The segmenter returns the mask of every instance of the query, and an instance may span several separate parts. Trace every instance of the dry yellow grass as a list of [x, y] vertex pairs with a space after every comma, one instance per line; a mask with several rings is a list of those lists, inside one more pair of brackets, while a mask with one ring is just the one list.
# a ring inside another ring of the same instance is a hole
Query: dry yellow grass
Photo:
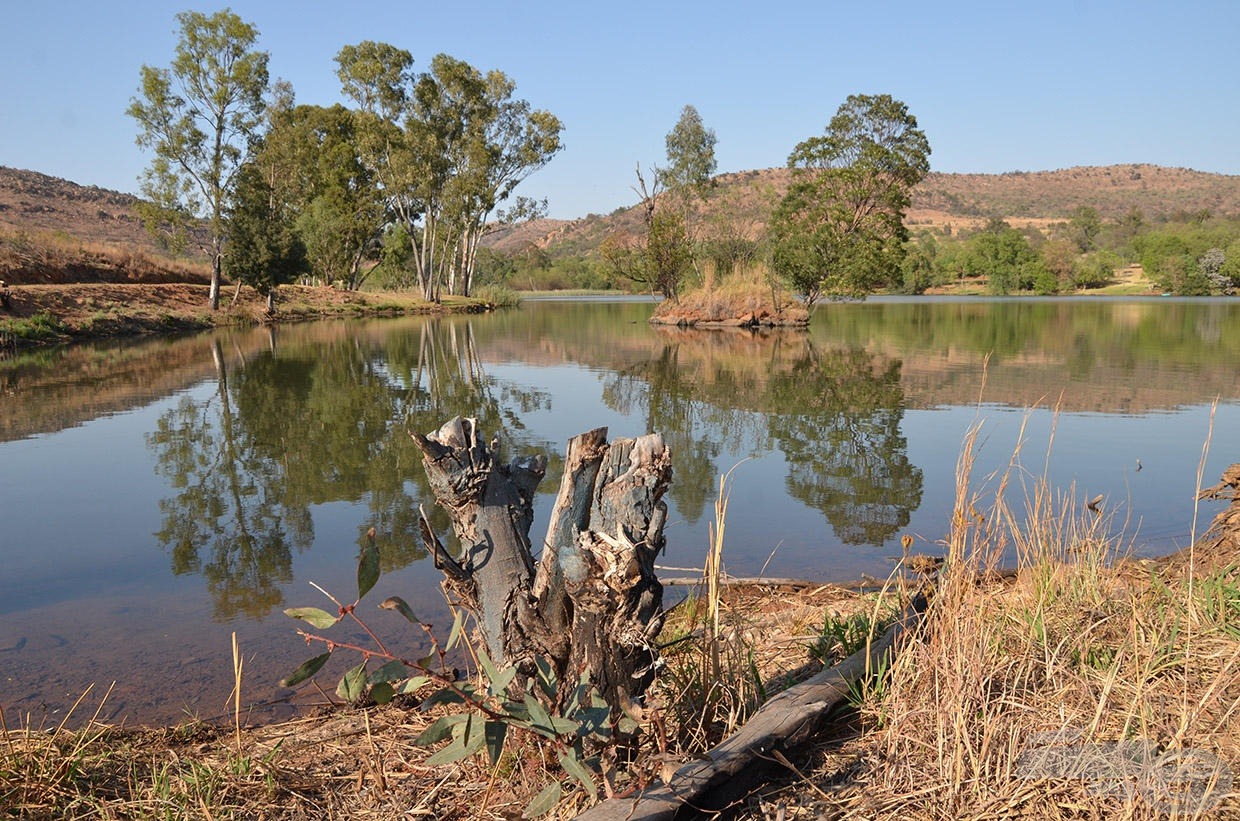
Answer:
[[[810, 818], [827, 811], [834, 817], [925, 819], [1080, 818], [1240, 817], [1232, 774], [1240, 764], [1240, 577], [1235, 530], [1216, 537], [1209, 552], [1190, 561], [1136, 562], [1125, 559], [1109, 521], [1069, 494], [1057, 495], [1035, 478], [1027, 499], [1011, 507], [1006, 495], [1020, 468], [1003, 475], [990, 505], [970, 491], [967, 447], [946, 563], [922, 636], [898, 656], [886, 681], [871, 692], [862, 707], [863, 734], [820, 749], [817, 772], [795, 786], [757, 801], [747, 818]], [[980, 581], [1009, 547], [1017, 555], [1017, 574], [1007, 581]]]

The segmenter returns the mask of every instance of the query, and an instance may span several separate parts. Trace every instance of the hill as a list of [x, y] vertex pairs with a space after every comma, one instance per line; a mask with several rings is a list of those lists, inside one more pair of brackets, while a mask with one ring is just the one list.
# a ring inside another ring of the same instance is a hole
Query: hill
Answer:
[[[1067, 219], [1076, 207], [1093, 206], [1105, 219], [1117, 219], [1137, 207], [1150, 222], [1208, 210], [1216, 216], [1240, 216], [1240, 176], [1139, 164], [1099, 167], [1083, 167], [1037, 172], [1015, 171], [1001, 174], [930, 173], [915, 190], [907, 221], [911, 227], [975, 228], [991, 217], [1002, 217], [1019, 227], [1045, 227]], [[555, 256], [578, 254], [594, 249], [609, 233], [634, 233], [640, 228], [640, 211], [636, 205], [605, 216], [593, 214], [578, 220], [540, 220], [494, 232], [486, 243], [500, 250], [516, 251], [534, 244]], [[791, 172], [783, 168], [739, 172], [720, 175], [706, 205], [699, 209], [696, 219], [706, 226], [726, 215], [734, 215], [736, 229], [751, 238], [758, 236], [771, 210], [786, 189]]]
[[134, 196], [92, 186], [88, 187], [36, 172], [0, 166], [0, 228], [16, 231], [43, 231], [66, 234], [84, 242], [135, 246], [155, 250], [155, 243], [144, 229], [135, 209], [138, 199]]
[[[913, 227], [975, 228], [991, 216], [1004, 217], [1017, 226], [1043, 227], [1067, 219], [1074, 208], [1085, 205], [1097, 209], [1104, 219], [1118, 219], [1135, 206], [1149, 222], [1207, 210], [1218, 216], [1240, 216], [1240, 177], [1162, 166], [1129, 164], [1099, 167], [1077, 167], [1053, 171], [988, 174], [931, 173], [915, 190], [907, 222]], [[141, 225], [134, 196], [92, 186], [88, 187], [39, 173], [0, 166], [0, 233], [36, 232], [70, 238], [78, 244], [116, 246], [155, 255], [163, 253]], [[573, 220], [543, 219], [499, 229], [485, 239], [488, 246], [511, 253], [534, 245], [557, 257], [589, 253], [611, 232], [634, 233], [640, 230], [640, 209], [635, 205], [605, 216], [596, 214]], [[790, 172], [783, 168], [735, 172], [718, 175], [708, 201], [695, 217], [702, 226], [726, 220], [731, 231], [752, 238], [758, 236], [788, 183]]]

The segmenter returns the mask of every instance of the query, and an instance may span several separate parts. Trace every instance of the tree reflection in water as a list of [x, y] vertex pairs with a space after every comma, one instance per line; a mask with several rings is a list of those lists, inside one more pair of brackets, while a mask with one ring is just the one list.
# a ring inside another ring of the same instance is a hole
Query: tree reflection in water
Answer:
[[[367, 503], [368, 514], [357, 528], [359, 543], [371, 527], [375, 529], [384, 571], [393, 571], [425, 556], [418, 534], [418, 503], [432, 498], [409, 430], [429, 431], [456, 414], [478, 417], [485, 430], [497, 431], [514, 453], [536, 450], [551, 453], [550, 442], [529, 442], [519, 414], [550, 403], [545, 393], [499, 384], [482, 371], [468, 322], [428, 320], [416, 334], [395, 333], [380, 339], [346, 331], [294, 344], [277, 344], [274, 328], [264, 351], [234, 351], [230, 362], [219, 340], [212, 346], [216, 375], [214, 394], [202, 400], [188, 395], [159, 419], [146, 444], [157, 455], [157, 472], [168, 479], [177, 495], [160, 501], [163, 526], [155, 535], [170, 553], [174, 574], [201, 573], [207, 582], [217, 620], [226, 620], [240, 614], [259, 619], [283, 603], [282, 585], [292, 580], [292, 551], [308, 549], [315, 541], [311, 506], [340, 501]], [[446, 520], [434, 522], [441, 531], [449, 529]]]
[[899, 430], [905, 408], [898, 361], [854, 347], [821, 348], [800, 332], [759, 333], [666, 330], [660, 354], [610, 377], [604, 387], [604, 402], [621, 413], [642, 412], [648, 429], [662, 431], [672, 448], [676, 476], [669, 493], [681, 514], [693, 523], [702, 515], [719, 473], [731, 466], [716, 464], [722, 451], [753, 454], [778, 447], [789, 467], [786, 485], [790, 495], [824, 514], [842, 543], [880, 545], [908, 523], [922, 496], [922, 471], [908, 461], [906, 440]]

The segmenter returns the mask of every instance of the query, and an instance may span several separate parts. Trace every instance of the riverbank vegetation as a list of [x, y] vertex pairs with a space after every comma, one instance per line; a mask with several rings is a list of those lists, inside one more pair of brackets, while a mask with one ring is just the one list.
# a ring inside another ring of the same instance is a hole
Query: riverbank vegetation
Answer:
[[[1232, 774], [1240, 764], [1240, 577], [1235, 558], [1240, 542], [1240, 465], [1204, 495], [1233, 500], [1207, 535], [1182, 552], [1161, 560], [1135, 559], [1107, 500], [1078, 500], [1070, 489], [1052, 489], [1014, 457], [1008, 470], [997, 476], [971, 476], [974, 433], [964, 447], [952, 525], [942, 543], [905, 542], [905, 558], [877, 593], [784, 582], [730, 586], [722, 574], [710, 574], [670, 615], [660, 639], [665, 663], [643, 709], [634, 713], [644, 729], [630, 759], [608, 771], [560, 769], [554, 744], [534, 734], [511, 735], [496, 761], [481, 750], [445, 767], [442, 743], [411, 743], [460, 705], [416, 709], [422, 689], [380, 705], [334, 706], [289, 723], [247, 728], [240, 713], [225, 727], [194, 722], [156, 730], [110, 728], [88, 718], [107, 695], [89, 691], [59, 726], [31, 726], [19, 716], [0, 715], [0, 805], [21, 817], [387, 817], [398, 811], [439, 818], [509, 818], [540, 811], [567, 818], [592, 803], [582, 781], [592, 780], [600, 798], [663, 782], [741, 725], [773, 694], [873, 641], [901, 599], [919, 590], [931, 594], [931, 606], [913, 638], [854, 688], [848, 706], [807, 747], [781, 751], [771, 762], [776, 775], [766, 787], [732, 807], [729, 817], [751, 819], [853, 816], [880, 818], [1159, 818], [1173, 812], [1198, 817], [1240, 811]], [[719, 549], [725, 537], [726, 486], [716, 510]], [[547, 785], [563, 783], [560, 803], [548, 802]], [[240, 655], [232, 660], [239, 688], [246, 687]], [[726, 553], [711, 546], [717, 569]], [[481, 675], [470, 666], [462, 682]]]
[[[1129, 295], [1230, 295], [1240, 288], [1240, 218], [1203, 212], [1171, 214], [1148, 220], [1137, 208], [1121, 219], [1103, 218], [1092, 207], [1084, 206], [1069, 217], [1040, 220], [1039, 226], [1018, 218], [961, 219], [939, 216], [937, 225], [911, 219], [903, 261], [881, 279], [877, 292], [895, 294], [1065, 295], [1104, 294]], [[574, 251], [553, 244], [507, 252], [485, 249], [479, 260], [479, 281], [504, 281], [516, 289], [601, 288], [635, 288], [605, 255], [605, 249]], [[776, 281], [791, 294], [788, 283], [773, 276], [772, 249], [761, 220], [756, 217], [746, 227], [734, 226], [736, 236], [708, 221], [692, 247], [696, 267], [687, 268], [683, 293], [725, 280], [736, 270], [758, 282]], [[712, 192], [707, 209], [726, 208], [727, 190]], [[631, 229], [617, 228], [618, 236], [626, 236]], [[715, 212], [714, 220], [729, 223]], [[733, 218], [748, 220], [738, 211]]]

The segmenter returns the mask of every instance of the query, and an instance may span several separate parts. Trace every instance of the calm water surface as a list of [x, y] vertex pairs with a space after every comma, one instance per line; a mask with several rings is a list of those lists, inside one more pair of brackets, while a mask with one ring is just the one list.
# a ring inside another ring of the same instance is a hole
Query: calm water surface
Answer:
[[[541, 537], [568, 437], [603, 424], [614, 437], [662, 431], [674, 450], [666, 565], [699, 566], [720, 474], [733, 470], [726, 559], [730, 572], [841, 580], [889, 573], [902, 535], [913, 534], [921, 552], [939, 552], [952, 507], [957, 459], [969, 428], [981, 424], [974, 487], [984, 494], [988, 475], [1017, 459], [1015, 490], [1041, 476], [1082, 500], [1102, 493], [1121, 542], [1142, 556], [1168, 552], [1191, 541], [1196, 474], [1208, 441], [1204, 478], [1209, 484], [1240, 455], [1240, 303], [1172, 300], [890, 300], [821, 307], [809, 330], [759, 334], [651, 329], [648, 302], [535, 302], [494, 316], [325, 323], [46, 351], [0, 363], [0, 699], [7, 715], [56, 721], [89, 684], [116, 685], [102, 716], [138, 724], [224, 714], [231, 683], [230, 634], [235, 631], [246, 659], [244, 695], [264, 718], [291, 711], [276, 681], [307, 656], [283, 607], [327, 603], [309, 582], [350, 595], [359, 541], [375, 527], [386, 572], [370, 600], [400, 593], [428, 620], [442, 620], [446, 607], [416, 534], [417, 506], [432, 503], [409, 430], [430, 431], [455, 414], [477, 416], [511, 454], [542, 450], [551, 456], [533, 534]], [[378, 610], [371, 623], [415, 647], [420, 638]], [[1219, 507], [1197, 511], [1198, 532]]]

